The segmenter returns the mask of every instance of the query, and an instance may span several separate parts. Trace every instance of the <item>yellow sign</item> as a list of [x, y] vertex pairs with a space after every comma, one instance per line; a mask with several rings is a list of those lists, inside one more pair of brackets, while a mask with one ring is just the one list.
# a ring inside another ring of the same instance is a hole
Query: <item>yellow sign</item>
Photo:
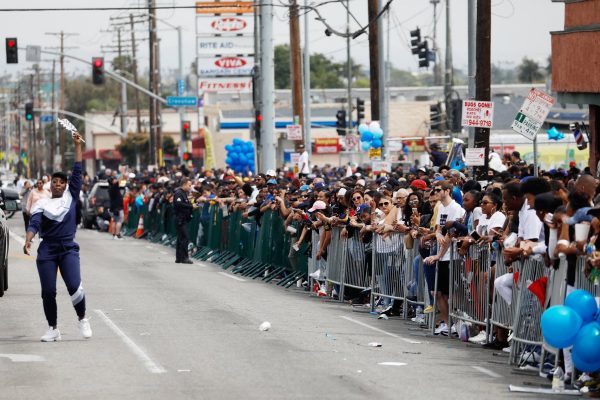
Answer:
[[369, 158], [372, 160], [380, 160], [382, 155], [381, 148], [376, 148], [378, 149], [372, 148], [370, 149], [369, 150]]
[[254, 12], [253, 1], [223, 2], [203, 1], [201, 2], [196, 2], [196, 14], [235, 14], [250, 13]]
[[207, 169], [211, 169], [216, 167], [215, 160], [214, 152], [210, 130], [206, 128], [203, 128], [204, 134], [205, 143], [204, 166]]

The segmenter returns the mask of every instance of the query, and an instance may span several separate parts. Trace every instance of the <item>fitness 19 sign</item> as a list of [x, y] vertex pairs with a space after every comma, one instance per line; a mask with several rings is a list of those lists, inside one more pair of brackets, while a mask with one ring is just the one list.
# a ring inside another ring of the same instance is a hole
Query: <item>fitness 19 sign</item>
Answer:
[[492, 128], [493, 126], [494, 103], [489, 101], [467, 100], [463, 100], [462, 117], [462, 127], [469, 127]]

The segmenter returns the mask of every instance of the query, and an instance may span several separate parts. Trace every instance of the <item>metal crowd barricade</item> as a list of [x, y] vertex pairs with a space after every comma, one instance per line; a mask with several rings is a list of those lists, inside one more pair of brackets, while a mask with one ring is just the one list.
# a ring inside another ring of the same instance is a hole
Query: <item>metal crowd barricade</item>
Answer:
[[311, 237], [310, 238], [311, 242], [310, 247], [310, 256], [308, 260], [308, 272], [309, 276], [315, 273], [318, 269], [320, 272], [319, 279], [310, 278], [309, 282], [312, 292], [312, 288], [315, 282], [317, 282], [322, 279], [326, 270], [322, 259], [317, 260], [317, 254], [319, 249], [320, 243], [320, 232], [317, 230], [311, 229], [310, 233]]
[[577, 260], [575, 275], [575, 288], [585, 290], [591, 293], [595, 297], [600, 297], [600, 285], [596, 282], [592, 282], [585, 274], [586, 260], [586, 256], [580, 256]]
[[398, 301], [405, 299], [406, 277], [406, 273], [408, 261], [404, 244], [404, 234], [392, 233], [383, 235], [373, 234], [373, 254], [371, 284], [371, 310], [375, 312], [375, 296]]
[[[410, 305], [416, 308], [419, 307], [424, 308], [429, 302], [425, 281], [424, 270], [418, 248], [418, 239], [414, 239], [412, 249], [405, 249], [406, 264], [404, 281], [405, 285], [404, 292], [405, 296], [404, 300], [406, 305]], [[408, 316], [408, 307], [403, 307], [403, 316], [406, 320]]]
[[[505, 299], [503, 299], [496, 290], [493, 290], [492, 300], [491, 325], [500, 327], [511, 331], [514, 320], [512, 305], [516, 304], [518, 291], [513, 289], [512, 293], [512, 297], [510, 305]], [[505, 263], [501, 251], [495, 251], [496, 256], [495, 273], [491, 275], [491, 281], [493, 284], [494, 279], [508, 273], [508, 267]], [[512, 266], [513, 270], [518, 272], [520, 269], [520, 262], [515, 262]], [[490, 331], [487, 331], [489, 336]]]
[[549, 271], [546, 267], [542, 259], [538, 257], [529, 257], [522, 262], [518, 277], [517, 284], [513, 286], [513, 292], [517, 290], [517, 302], [513, 303], [514, 307], [513, 336], [511, 344], [511, 349], [509, 361], [512, 364], [519, 364], [522, 354], [529, 349], [532, 353], [535, 348], [542, 345], [543, 340], [542, 338], [540, 322], [544, 307], [534, 293], [528, 289], [530, 284], [543, 277], [549, 275]]
[[[490, 297], [489, 282], [491, 263], [491, 254], [489, 244], [474, 244], [469, 247], [468, 254], [463, 257], [458, 253], [457, 246], [453, 243], [451, 249], [450, 273], [449, 304], [449, 316], [452, 322], [461, 321], [486, 327], [486, 332], [490, 332], [489, 315], [490, 311], [489, 302]], [[447, 325], [452, 326], [451, 322]]]
[[[346, 253], [345, 257], [343, 257], [342, 274], [342, 279], [343, 283], [342, 288], [349, 287], [359, 289], [365, 289], [370, 286], [371, 266], [372, 258], [367, 260], [366, 253], [367, 249], [365, 243], [361, 240], [357, 230], [353, 235], [346, 239], [342, 239], [342, 244]], [[340, 298], [343, 299], [344, 294], [343, 289], [340, 293]]]
[[332, 228], [331, 233], [331, 239], [327, 253], [327, 270], [326, 280], [336, 285], [340, 285], [340, 292], [339, 290], [340, 300], [344, 298], [340, 295], [344, 292], [341, 288], [343, 284], [343, 275], [345, 262], [345, 258], [347, 255], [346, 243], [345, 239], [341, 237], [342, 227], [337, 226]]

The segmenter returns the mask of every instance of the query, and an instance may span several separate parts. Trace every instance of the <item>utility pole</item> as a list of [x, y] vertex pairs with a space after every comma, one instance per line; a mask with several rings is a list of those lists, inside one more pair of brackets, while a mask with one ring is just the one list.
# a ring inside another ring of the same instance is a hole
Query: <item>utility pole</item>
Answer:
[[260, 46], [261, 52], [261, 89], [260, 93], [261, 99], [261, 111], [263, 119], [261, 125], [261, 142], [262, 146], [261, 153], [261, 170], [276, 169], [275, 137], [274, 134], [274, 59], [273, 36], [273, 6], [269, 1], [260, 5], [260, 14], [261, 26], [260, 30], [261, 40]]
[[[61, 90], [60, 95], [60, 109], [63, 110], [65, 109], [65, 90], [64, 67], [64, 50], [66, 49], [64, 45], [64, 41], [65, 37], [78, 35], [78, 33], [66, 33], [62, 31], [56, 33], [46, 33], [47, 35], [51, 35], [60, 36], [60, 54], [61, 52], [60, 61], [60, 86]], [[65, 166], [65, 144], [64, 135], [59, 135], [60, 151], [60, 160], [59, 164], [62, 171]]]
[[[50, 169], [52, 170], [54, 166], [54, 162], [56, 155], [56, 146], [58, 142], [58, 124], [57, 120], [58, 116], [57, 113], [53, 113], [53, 123], [55, 130], [54, 134], [52, 137], [53, 139], [49, 141], [50, 143]], [[52, 110], [55, 110], [55, 89], [56, 91], [55, 84], [55, 66], [56, 62], [53, 58], [52, 62], [51, 85], [51, 106]]]
[[[468, 0], [468, 97], [471, 101], [476, 98], [476, 68], [477, 70], [476, 58], [475, 45], [477, 34], [476, 28], [477, 24], [476, 0]], [[475, 142], [475, 129], [472, 127], [468, 127], [468, 147], [471, 148], [475, 147], [474, 140]]]
[[451, 17], [450, 12], [450, 0], [446, 0], [446, 43], [445, 66], [445, 74], [444, 97], [445, 104], [446, 110], [446, 119], [448, 126], [451, 126], [451, 116], [449, 112], [450, 108], [449, 106], [452, 94], [453, 86], [453, 77], [452, 44], [451, 40], [450, 17]]
[[303, 104], [302, 81], [302, 65], [300, 43], [299, 10], [297, 0], [290, 0], [290, 47], [292, 82], [292, 93], [293, 115], [293, 120], [298, 119], [299, 123], [302, 123], [303, 119]]
[[346, 39], [347, 61], [347, 117], [348, 119], [346, 135], [352, 135], [352, 71], [351, 46], [350, 23], [350, 1], [346, 0]]
[[[35, 123], [35, 112], [33, 121], [34, 127], [34, 136], [36, 156], [36, 170], [39, 176], [42, 170], [42, 162], [45, 157], [46, 152], [44, 146], [41, 145], [41, 139], [43, 136], [41, 120], [41, 113], [38, 118], [39, 124], [39, 131], [36, 132]], [[34, 64], [34, 68], [36, 73], [36, 85], [37, 101], [38, 107], [42, 107], [41, 85], [40, 78], [40, 69], [38, 64]]]
[[432, 51], [433, 51], [435, 55], [434, 71], [434, 86], [441, 86], [442, 82], [441, 75], [441, 64], [439, 54], [439, 49], [437, 43], [437, 6], [440, 0], [430, 0], [430, 2], [433, 6], [433, 47]]
[[[303, 97], [304, 101], [304, 137], [305, 149], [308, 153], [310, 157], [312, 153], [311, 136], [311, 106], [310, 77], [310, 63], [309, 40], [310, 35], [309, 26], [309, 12], [304, 12], [304, 40], [303, 73], [304, 95]], [[305, 0], [304, 4], [306, 8], [309, 4], [309, 0]]]
[[[157, 44], [156, 25], [155, 12], [156, 14], [155, 4], [155, 0], [148, 0], [149, 13], [150, 17], [148, 22], [149, 24], [149, 88], [152, 93], [156, 94], [156, 48]], [[154, 99], [150, 99], [149, 108], [150, 117], [149, 118], [149, 134], [149, 164], [154, 165], [158, 165], [158, 160], [157, 155], [158, 151], [157, 142], [157, 128], [158, 124], [157, 117], [157, 104]]]
[[[491, 82], [491, 0], [477, 0], [477, 15], [476, 52], [477, 58], [476, 81], [476, 99], [482, 101], [490, 101], [491, 97], [491, 90], [490, 86]], [[485, 163], [484, 167], [478, 169], [479, 173], [476, 175], [482, 178], [487, 175], [489, 156], [490, 128], [475, 128], [475, 148], [485, 148], [485, 155], [484, 159]]]
[[[28, 136], [29, 158], [29, 163], [28, 163], [31, 174], [37, 177], [36, 162], [37, 164], [36, 146], [36, 142], [35, 138], [36, 134], [35, 119], [35, 113], [33, 113], [33, 117], [28, 123]], [[32, 73], [30, 76], [30, 90], [29, 97], [35, 105], [34, 80], [34, 76]]]
[[[138, 84], [137, 60], [136, 51], [135, 26], [134, 25], [133, 14], [129, 15], [130, 20], [130, 24], [132, 48], [132, 71], [134, 82]], [[136, 90], [134, 93], [136, 112], [136, 132], [140, 134], [141, 128], [141, 118], [140, 105], [139, 92]]]
[[[381, 14], [377, 20], [378, 30], [377, 28], [378, 44], [378, 57], [379, 79], [378, 83], [379, 87], [379, 98], [380, 120], [380, 125], [384, 134], [381, 139], [382, 143], [382, 158], [385, 159], [388, 152], [385, 143], [385, 139], [389, 136], [388, 115], [388, 108], [386, 92], [385, 88], [387, 80], [385, 53], [384, 26], [384, 14]], [[382, 0], [378, 1], [378, 13], [382, 13], [384, 5]], [[389, 18], [389, 11], [386, 13]], [[389, 31], [389, 22], [388, 24], [388, 33]]]
[[379, 57], [379, 46], [378, 21], [373, 19], [377, 18], [379, 7], [378, 8], [379, 0], [368, 0], [368, 19], [370, 23], [369, 28], [369, 56], [370, 78], [371, 121], [380, 121], [380, 103], [379, 99], [380, 95], [379, 91], [380, 87], [379, 82], [380, 78]]

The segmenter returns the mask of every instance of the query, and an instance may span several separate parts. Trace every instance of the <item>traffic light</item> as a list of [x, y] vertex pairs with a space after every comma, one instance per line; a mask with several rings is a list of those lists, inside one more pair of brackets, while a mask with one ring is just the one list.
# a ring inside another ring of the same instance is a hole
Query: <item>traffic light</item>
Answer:
[[365, 101], [360, 98], [357, 98], [356, 101], [357, 118], [357, 122], [360, 124], [361, 120], [365, 119]]
[[449, 116], [448, 127], [452, 132], [457, 133], [462, 132], [462, 123], [461, 125], [462, 117], [462, 99], [453, 99], [448, 102], [449, 109], [447, 115]]
[[438, 103], [430, 105], [430, 126], [431, 130], [443, 131], [442, 130], [442, 110], [441, 103], [438, 102]]
[[427, 41], [422, 41], [424, 42], [420, 43], [418, 47], [419, 51], [418, 53], [419, 65], [420, 68], [427, 68], [429, 67], [430, 57], [429, 46]]
[[192, 160], [192, 153], [190, 152], [184, 152], [182, 156], [183, 160], [184, 161], [188, 161]]
[[29, 102], [25, 104], [25, 117], [27, 121], [32, 121], [33, 119], [33, 102]]
[[415, 30], [411, 31], [410, 30], [411, 42], [411, 50], [412, 54], [416, 55], [419, 54], [419, 47], [421, 43], [421, 35], [420, 30], [421, 29], [417, 28]]
[[182, 137], [183, 137], [185, 141], [187, 141], [191, 140], [191, 125], [190, 121], [182, 121], [181, 131], [182, 133]]
[[262, 115], [260, 111], [259, 110], [255, 110], [255, 114], [254, 129], [255, 138], [260, 139], [261, 126], [262, 120]]
[[342, 109], [341, 109], [337, 111], [336, 116], [336, 128], [338, 135], [346, 135], [347, 122], [346, 121], [346, 110]]
[[6, 38], [6, 60], [7, 64], [14, 64], [18, 63], [18, 51], [17, 38]]
[[96, 57], [92, 58], [92, 76], [93, 84], [97, 85], [101, 85], [105, 82], [104, 71], [104, 61], [103, 57]]

